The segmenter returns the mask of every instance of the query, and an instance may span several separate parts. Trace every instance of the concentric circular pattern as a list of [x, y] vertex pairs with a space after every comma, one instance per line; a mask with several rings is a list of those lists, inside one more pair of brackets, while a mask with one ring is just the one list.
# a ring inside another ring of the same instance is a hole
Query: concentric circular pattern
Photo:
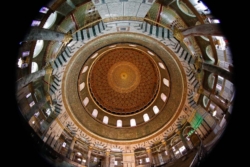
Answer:
[[116, 92], [123, 93], [128, 93], [132, 91], [137, 88], [137, 87], [140, 82], [141, 76], [141, 74], [138, 68], [133, 64], [127, 61], [121, 61], [123, 62], [118, 62], [116, 63], [109, 69], [108, 74], [108, 80], [109, 86], [115, 90]]
[[142, 110], [148, 106], [154, 99], [156, 95], [159, 88], [159, 73], [156, 65], [152, 58], [147, 53], [137, 49], [130, 47], [118, 47], [109, 49], [101, 54], [95, 62], [91, 68], [89, 75], [89, 85], [90, 91], [94, 99], [99, 106], [105, 110], [117, 114], [129, 114], [137, 112]]

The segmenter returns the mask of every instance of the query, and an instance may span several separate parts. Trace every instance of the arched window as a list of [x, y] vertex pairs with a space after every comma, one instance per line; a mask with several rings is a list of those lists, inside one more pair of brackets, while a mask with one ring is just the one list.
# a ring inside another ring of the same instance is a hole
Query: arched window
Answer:
[[155, 107], [154, 105], [153, 110], [156, 115], [159, 111], [159, 108], [156, 106]]
[[79, 87], [80, 91], [84, 89], [85, 85], [85, 83], [83, 81], [80, 85], [80, 89]]
[[89, 98], [87, 97], [85, 97], [85, 99], [83, 101], [84, 106], [88, 106], [87, 105], [89, 101]]
[[122, 127], [122, 120], [117, 120], [117, 127]]
[[33, 73], [37, 71], [38, 71], [38, 64], [36, 62], [32, 62], [31, 69], [31, 73]]
[[88, 70], [88, 66], [85, 66], [82, 71], [82, 73], [84, 73]]
[[45, 23], [43, 27], [43, 28], [48, 29], [52, 27], [56, 20], [57, 16], [57, 12], [52, 12], [54, 13], [51, 13], [49, 17]]
[[103, 123], [108, 124], [108, 122], [109, 118], [106, 116], [104, 116], [103, 119]]
[[42, 40], [37, 40], [36, 43], [33, 55], [33, 59], [34, 58], [39, 55], [39, 54], [42, 50], [44, 45], [44, 41]]
[[91, 58], [92, 59], [94, 59], [98, 54], [99, 53], [95, 53]]
[[168, 88], [169, 86], [169, 80], [165, 78], [163, 78], [163, 82], [165, 86], [166, 85]]
[[147, 113], [146, 112], [143, 116], [144, 121], [147, 122], [149, 119], [149, 117]]
[[161, 93], [161, 99], [165, 102], [166, 102], [167, 96], [163, 93]]
[[92, 116], [96, 118], [98, 114], [98, 110], [96, 109], [94, 109], [92, 113]]
[[163, 63], [160, 62], [158, 63], [161, 68], [164, 69], [165, 69], [165, 65], [164, 67]]
[[130, 121], [130, 125], [131, 127], [136, 126], [136, 120], [135, 119], [131, 119]]
[[150, 55], [154, 56], [154, 54], [152, 52], [148, 51], [147, 51]]

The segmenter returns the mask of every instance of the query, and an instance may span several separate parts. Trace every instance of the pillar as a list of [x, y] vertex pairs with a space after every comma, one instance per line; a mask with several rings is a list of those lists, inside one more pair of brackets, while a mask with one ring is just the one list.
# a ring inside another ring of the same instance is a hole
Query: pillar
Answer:
[[[219, 75], [233, 83], [232, 72], [226, 70], [218, 66], [210, 64], [204, 62], [201, 64], [201, 68], [204, 70], [208, 71], [217, 75]], [[231, 67], [231, 70], [233, 70], [232, 68], [234, 67]]]
[[86, 166], [90, 166], [91, 154], [93, 148], [93, 144], [90, 144], [88, 148], [87, 160], [86, 164], [88, 165]]
[[[165, 149], [166, 149], [168, 154], [170, 158], [170, 162], [171, 161], [175, 160], [175, 156], [173, 151], [170, 147], [170, 143], [165, 142], [166, 146], [165, 144]], [[169, 140], [169, 142], [170, 142], [170, 141]]]
[[110, 154], [110, 150], [108, 148], [105, 153], [105, 167], [109, 167]]
[[72, 139], [72, 141], [70, 145], [70, 149], [69, 147], [66, 157], [69, 159], [73, 158], [72, 157], [73, 149], [74, 149], [75, 141], [78, 139], [74, 136]]
[[223, 36], [222, 32], [221, 31], [218, 23], [212, 23], [210, 24], [202, 24], [189, 27], [185, 29], [182, 29], [181, 31], [184, 37], [192, 35], [193, 36], [208, 35], [219, 36]]
[[202, 24], [193, 26], [183, 29], [179, 29], [175, 27], [174, 28], [173, 33], [176, 38], [181, 41], [183, 41], [184, 38], [188, 36], [199, 36], [204, 35], [223, 36], [222, 32], [220, 30], [219, 24], [217, 23], [213, 23], [209, 24]]
[[47, 74], [52, 74], [53, 69], [52, 68], [50, 64], [47, 66], [46, 66], [40, 70], [33, 73], [27, 74], [29, 75], [24, 76], [18, 80], [17, 81], [16, 85], [17, 83], [17, 91], [19, 90], [28, 84], [35, 81], [40, 78], [46, 75]]
[[38, 102], [34, 104], [36, 105], [32, 106], [32, 107], [29, 111], [25, 116], [26, 119], [29, 120], [30, 120], [30, 118], [46, 104], [47, 100], [48, 99], [44, 98], [42, 99]]
[[150, 163], [152, 166], [153, 164], [153, 159], [151, 149], [152, 148], [148, 147], [146, 149], [148, 157], [149, 157]]
[[230, 65], [230, 71], [228, 71], [216, 65], [210, 64], [205, 62], [201, 62], [203, 61], [198, 57], [197, 57], [194, 62], [194, 64], [198, 70], [196, 71], [200, 71], [202, 69], [215, 74], [218, 75], [219, 75], [233, 83], [232, 73], [233, 69], [232, 65], [231, 67]]
[[39, 78], [45, 75], [46, 73], [45, 69], [42, 69], [40, 70], [25, 76], [21, 78], [17, 81], [17, 90], [19, 90], [28, 84], [35, 81]]
[[184, 137], [182, 133], [184, 131], [181, 129], [180, 128], [177, 132], [178, 136], [179, 135], [182, 142], [185, 147], [187, 152], [190, 150], [189, 146], [188, 146], [186, 138]]
[[45, 40], [50, 40], [64, 42], [62, 43], [66, 44], [72, 40], [73, 38], [71, 34], [67, 34], [60, 32], [55, 31], [48, 29], [41, 28], [37, 27], [33, 27], [30, 31], [28, 35], [24, 38], [24, 41], [28, 41]]
[[219, 96], [216, 97], [215, 95], [208, 91], [202, 88], [200, 88], [199, 90], [199, 94], [200, 93], [206, 96], [214, 103], [219, 107], [220, 107], [225, 114], [226, 114], [229, 107], [227, 104], [222, 102], [223, 101], [220, 101], [224, 99], [219, 98]]

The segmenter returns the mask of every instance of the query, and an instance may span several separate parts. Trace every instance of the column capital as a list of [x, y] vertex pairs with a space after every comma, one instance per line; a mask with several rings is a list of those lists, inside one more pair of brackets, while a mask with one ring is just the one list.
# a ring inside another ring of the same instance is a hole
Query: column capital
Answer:
[[73, 39], [72, 34], [68, 33], [66, 35], [65, 33], [64, 39], [62, 41], [65, 46]]
[[176, 27], [174, 27], [173, 34], [175, 38], [177, 38], [181, 43], [183, 41], [184, 37], [181, 30]]

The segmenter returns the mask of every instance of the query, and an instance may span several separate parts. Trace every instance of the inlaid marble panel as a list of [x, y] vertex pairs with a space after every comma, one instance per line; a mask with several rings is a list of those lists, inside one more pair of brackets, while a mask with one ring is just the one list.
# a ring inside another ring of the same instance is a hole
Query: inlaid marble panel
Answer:
[[142, 4], [141, 4], [138, 11], [137, 16], [138, 17], [145, 17], [147, 13], [151, 6], [152, 5]]
[[108, 9], [108, 13], [109, 11], [110, 17], [116, 16], [114, 17], [119, 16], [123, 16], [123, 3], [109, 3], [108, 5], [107, 3]]
[[124, 16], [136, 16], [137, 13], [140, 5], [140, 3], [134, 2], [124, 2]]

